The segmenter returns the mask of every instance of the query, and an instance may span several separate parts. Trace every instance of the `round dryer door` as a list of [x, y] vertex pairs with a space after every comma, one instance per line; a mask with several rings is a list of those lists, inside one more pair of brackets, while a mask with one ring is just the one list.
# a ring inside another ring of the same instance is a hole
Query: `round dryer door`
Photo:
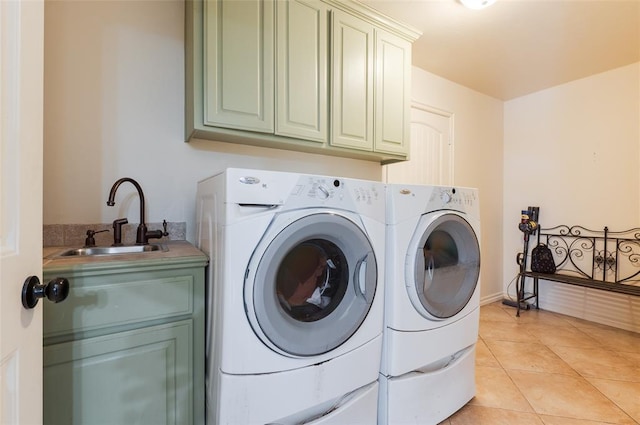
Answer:
[[426, 317], [442, 319], [453, 317], [467, 305], [477, 287], [480, 269], [480, 254], [478, 240], [473, 228], [462, 216], [452, 213], [431, 213], [422, 217], [419, 226], [410, 246], [407, 261], [407, 276], [409, 296], [417, 310]]
[[269, 241], [263, 241], [265, 248], [259, 245], [250, 262], [245, 283], [245, 301], [248, 317], [255, 331], [268, 346], [282, 353], [297, 356], [312, 356], [329, 352], [344, 343], [357, 331], [369, 312], [377, 286], [377, 263], [370, 241], [358, 225], [346, 217], [337, 214], [319, 213], [303, 217], [290, 223]]

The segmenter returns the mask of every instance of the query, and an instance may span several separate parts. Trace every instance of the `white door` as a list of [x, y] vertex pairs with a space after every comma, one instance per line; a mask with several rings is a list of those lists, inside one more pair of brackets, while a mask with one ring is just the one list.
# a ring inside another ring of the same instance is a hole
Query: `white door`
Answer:
[[385, 165], [383, 175], [387, 183], [421, 184], [426, 185], [453, 185], [453, 114], [439, 109], [420, 104], [414, 103], [411, 108], [410, 141], [410, 159], [406, 161]]
[[44, 4], [42, 0], [0, 1], [0, 261], [0, 424], [34, 425], [42, 422], [42, 302], [29, 311], [21, 305], [21, 292], [24, 281], [31, 275], [42, 277], [42, 254], [43, 82]]

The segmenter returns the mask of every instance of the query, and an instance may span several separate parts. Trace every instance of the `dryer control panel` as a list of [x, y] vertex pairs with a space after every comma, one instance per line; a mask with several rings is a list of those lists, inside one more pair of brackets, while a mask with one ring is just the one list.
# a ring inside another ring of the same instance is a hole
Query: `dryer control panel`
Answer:
[[478, 198], [476, 189], [466, 188], [444, 187], [436, 186], [434, 189], [429, 200], [427, 211], [430, 211], [440, 209], [448, 209], [472, 213], [478, 210], [477, 199]]
[[293, 190], [291, 196], [305, 196], [312, 199], [321, 200], [333, 199], [339, 202], [344, 201], [346, 197], [352, 198], [355, 202], [374, 203], [382, 196], [379, 189], [375, 184], [366, 184], [370, 182], [363, 182], [359, 185], [357, 181], [346, 179], [311, 176], [303, 176]]

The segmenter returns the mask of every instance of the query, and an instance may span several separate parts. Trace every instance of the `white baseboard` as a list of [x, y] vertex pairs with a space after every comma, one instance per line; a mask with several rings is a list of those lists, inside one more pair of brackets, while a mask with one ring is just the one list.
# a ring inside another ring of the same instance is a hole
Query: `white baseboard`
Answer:
[[501, 293], [497, 293], [481, 297], [480, 301], [480, 305], [484, 305], [499, 301], [501, 301], [504, 297], [505, 296]]

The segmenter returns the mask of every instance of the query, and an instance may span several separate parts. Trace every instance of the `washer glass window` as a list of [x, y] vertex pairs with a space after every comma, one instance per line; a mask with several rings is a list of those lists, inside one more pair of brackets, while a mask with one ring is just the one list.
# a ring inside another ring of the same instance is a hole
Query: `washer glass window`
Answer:
[[435, 219], [427, 228], [421, 237], [416, 254], [415, 269], [415, 285], [414, 289], [423, 308], [431, 315], [440, 318], [449, 318], [460, 312], [467, 304], [471, 298], [478, 283], [480, 268], [480, 255], [478, 241], [474, 231], [467, 221], [455, 214], [444, 214]]
[[355, 333], [366, 318], [371, 307], [377, 286], [377, 262], [369, 239], [360, 227], [352, 220], [342, 215], [329, 213], [319, 213], [305, 216], [290, 223], [275, 235], [264, 250], [251, 259], [245, 283], [245, 303], [252, 303], [247, 310], [248, 317], [257, 334], [268, 345], [281, 352], [297, 356], [312, 356], [329, 352], [344, 343]]
[[306, 322], [317, 321], [329, 315], [343, 299], [349, 282], [347, 261], [345, 255], [335, 243], [321, 239], [312, 239], [301, 243], [288, 252], [278, 269], [276, 277], [276, 292], [282, 309], [293, 319]]

